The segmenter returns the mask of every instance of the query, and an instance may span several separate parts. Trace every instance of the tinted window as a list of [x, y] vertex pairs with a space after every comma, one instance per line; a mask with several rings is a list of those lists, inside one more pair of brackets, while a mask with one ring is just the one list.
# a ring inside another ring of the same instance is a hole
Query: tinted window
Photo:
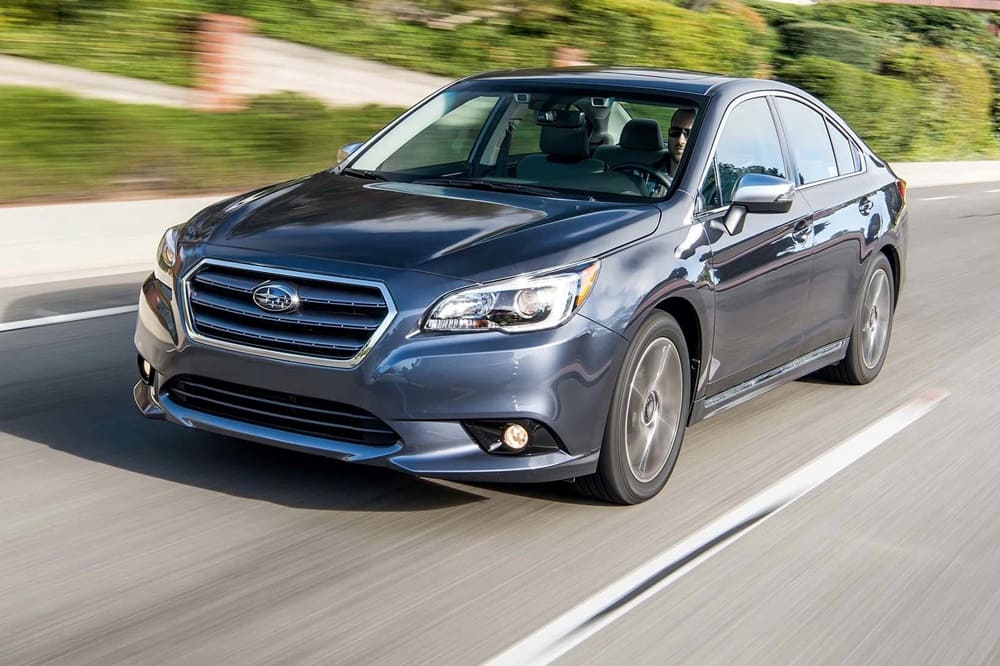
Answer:
[[[505, 189], [516, 189], [515, 185], [538, 185], [559, 193], [617, 200], [621, 198], [651, 200], [669, 197], [672, 188], [666, 174], [677, 167], [665, 159], [668, 150], [660, 141], [649, 142], [655, 128], [648, 122], [636, 131], [638, 147], [624, 148], [612, 144], [619, 138], [605, 129], [610, 112], [628, 120], [627, 107], [636, 108], [667, 123], [679, 107], [696, 109], [679, 98], [666, 98], [644, 93], [634, 98], [619, 92], [575, 85], [563, 89], [554, 85], [484, 80], [462, 83], [433, 96], [407, 113], [347, 163], [354, 170], [371, 170], [387, 180], [409, 182], [426, 179], [450, 178], [464, 181], [453, 186], [490, 190], [489, 180], [498, 179]], [[629, 171], [611, 168], [639, 160], [648, 160], [650, 170]], [[698, 137], [690, 135], [683, 149], [683, 132], [672, 140], [675, 150], [692, 150]], [[669, 137], [669, 128], [660, 126], [660, 134]], [[605, 155], [597, 156], [598, 147]]]
[[708, 209], [727, 205], [731, 202], [732, 192], [740, 176], [749, 173], [765, 174], [785, 178], [785, 170], [778, 137], [768, 105], [764, 98], [755, 98], [742, 103], [732, 111], [722, 131], [713, 165], [701, 189], [704, 204]]
[[860, 171], [860, 156], [857, 149], [854, 145], [841, 131], [831, 124], [827, 123], [834, 150], [838, 170], [840, 175], [843, 175]]
[[805, 105], [787, 98], [778, 97], [776, 101], [781, 116], [793, 161], [797, 170], [797, 184], [804, 184], [838, 176], [837, 164], [823, 116]]
[[431, 164], [442, 164], [462, 162], [466, 161], [487, 117], [491, 113], [499, 98], [495, 96], [482, 96], [468, 99], [435, 120], [410, 139], [377, 168], [385, 170], [396, 171], [419, 168]]

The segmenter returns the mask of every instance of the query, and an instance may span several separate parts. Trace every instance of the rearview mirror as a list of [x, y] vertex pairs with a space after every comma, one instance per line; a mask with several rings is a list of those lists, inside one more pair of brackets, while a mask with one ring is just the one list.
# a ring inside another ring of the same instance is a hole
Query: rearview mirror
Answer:
[[365, 142], [361, 141], [362, 142], [355, 142], [343, 145], [339, 148], [337, 156], [337, 162], [339, 163], [345, 160], [359, 148]]
[[793, 183], [783, 178], [763, 174], [747, 173], [740, 177], [734, 189], [731, 206], [725, 217], [724, 224], [728, 232], [733, 235], [741, 232], [747, 213], [785, 213], [790, 210], [795, 196], [795, 187]]

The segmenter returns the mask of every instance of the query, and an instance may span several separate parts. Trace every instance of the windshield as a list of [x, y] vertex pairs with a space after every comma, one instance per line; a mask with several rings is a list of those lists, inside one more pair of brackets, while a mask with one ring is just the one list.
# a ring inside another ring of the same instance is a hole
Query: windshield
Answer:
[[540, 89], [537, 85], [529, 90], [477, 87], [473, 89], [453, 88], [432, 97], [348, 163], [347, 174], [387, 179], [539, 193], [544, 191], [604, 199], [653, 200], [666, 196], [679, 172], [698, 108], [690, 102], [600, 90]]

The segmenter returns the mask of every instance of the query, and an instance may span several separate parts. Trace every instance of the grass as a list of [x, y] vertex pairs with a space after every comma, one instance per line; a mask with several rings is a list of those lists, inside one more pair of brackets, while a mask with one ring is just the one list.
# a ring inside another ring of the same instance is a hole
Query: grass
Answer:
[[26, 12], [0, 6], [0, 53], [182, 86], [193, 86], [193, 62], [196, 15], [186, 2], [164, 2], [162, 7], [131, 11], [108, 9], [102, 11], [86, 10], [68, 20], [39, 20]]
[[332, 110], [313, 100], [286, 93], [256, 98], [245, 111], [217, 114], [167, 108], [86, 100], [53, 92], [11, 87], [0, 88], [0, 155], [0, 203], [94, 198], [133, 193], [190, 193], [244, 189], [320, 170], [335, 163], [337, 149], [343, 144], [368, 138], [402, 110], [375, 106]]

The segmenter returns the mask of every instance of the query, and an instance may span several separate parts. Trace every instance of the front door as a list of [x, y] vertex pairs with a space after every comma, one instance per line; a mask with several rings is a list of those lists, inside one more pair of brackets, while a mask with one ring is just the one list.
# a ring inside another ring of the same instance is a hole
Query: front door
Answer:
[[713, 252], [711, 267], [716, 296], [715, 338], [709, 372], [708, 394], [718, 393], [790, 361], [803, 353], [804, 312], [808, 303], [812, 273], [812, 211], [805, 199], [797, 196], [787, 213], [748, 214], [742, 230], [733, 236], [722, 229], [721, 223], [737, 181], [744, 173], [758, 173], [788, 178], [786, 164], [770, 106], [766, 97], [755, 97], [742, 102], [731, 111], [723, 126], [712, 164], [701, 188], [703, 212], [698, 215], [709, 231]]

